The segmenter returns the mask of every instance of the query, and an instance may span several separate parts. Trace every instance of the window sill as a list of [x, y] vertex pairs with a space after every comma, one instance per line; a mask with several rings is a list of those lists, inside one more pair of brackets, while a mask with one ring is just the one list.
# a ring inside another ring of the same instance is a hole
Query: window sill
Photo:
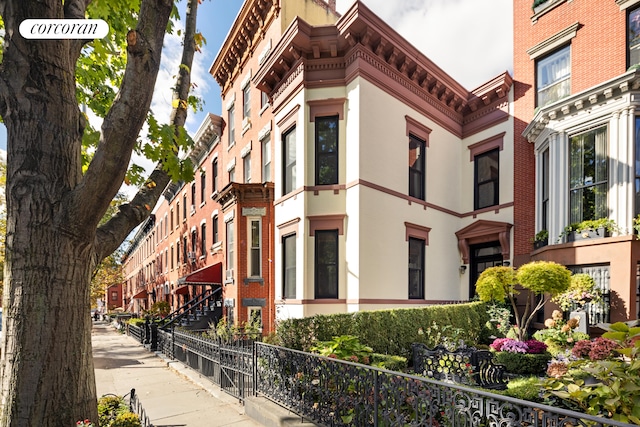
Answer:
[[244, 279], [244, 283], [245, 285], [249, 285], [251, 283], [259, 283], [262, 287], [264, 284], [264, 279], [261, 277], [253, 276], [255, 277], [248, 277]]
[[259, 116], [263, 116], [262, 115], [270, 106], [270, 104], [268, 103], [264, 105], [259, 112]]

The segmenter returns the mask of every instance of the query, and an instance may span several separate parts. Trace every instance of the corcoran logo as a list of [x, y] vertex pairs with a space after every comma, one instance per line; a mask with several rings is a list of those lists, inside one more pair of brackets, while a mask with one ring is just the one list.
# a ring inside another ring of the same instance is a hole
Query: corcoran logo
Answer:
[[20, 24], [19, 29], [20, 33], [24, 38], [31, 39], [99, 39], [105, 37], [109, 31], [109, 26], [104, 20], [98, 19], [27, 19]]

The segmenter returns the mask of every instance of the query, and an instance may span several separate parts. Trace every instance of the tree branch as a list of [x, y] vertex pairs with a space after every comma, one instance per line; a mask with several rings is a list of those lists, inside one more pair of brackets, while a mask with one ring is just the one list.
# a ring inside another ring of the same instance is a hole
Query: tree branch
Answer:
[[[170, 180], [166, 171], [159, 164], [148, 179], [146, 184], [138, 192], [130, 204], [121, 206], [118, 213], [98, 230], [96, 237], [96, 257], [100, 260], [112, 253], [124, 240], [135, 227], [148, 217], [152, 208], [156, 204]], [[173, 103], [170, 119], [176, 133], [183, 127], [187, 116], [187, 99], [191, 85], [190, 74], [196, 47], [194, 39], [197, 17], [198, 0], [190, 0], [187, 6], [183, 53], [173, 99], [178, 101]]]
[[155, 82], [159, 70], [164, 34], [173, 4], [171, 0], [142, 0], [137, 28], [128, 33], [128, 60], [120, 90], [102, 124], [100, 141], [93, 159], [81, 182], [71, 195], [70, 210], [70, 220], [95, 228], [109, 204], [121, 186], [136, 142], [150, 106]]

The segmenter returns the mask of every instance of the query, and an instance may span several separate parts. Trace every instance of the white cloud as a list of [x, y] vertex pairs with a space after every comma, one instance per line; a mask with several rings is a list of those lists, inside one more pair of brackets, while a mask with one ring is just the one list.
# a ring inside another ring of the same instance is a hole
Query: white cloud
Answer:
[[[391, 2], [387, 0], [367, 0], [363, 3], [448, 74], [468, 89], [473, 89], [506, 70], [512, 71], [513, 34], [512, 13], [513, 4], [511, 0], [398, 0]], [[337, 8], [340, 13], [345, 13], [352, 4], [354, 0], [337, 0]]]

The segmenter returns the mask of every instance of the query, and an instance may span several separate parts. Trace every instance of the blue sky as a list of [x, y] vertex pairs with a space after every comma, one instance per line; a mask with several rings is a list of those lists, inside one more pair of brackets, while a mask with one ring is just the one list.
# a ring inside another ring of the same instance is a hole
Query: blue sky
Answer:
[[[491, 0], [484, 2], [474, 0], [363, 0], [365, 4], [417, 48], [468, 89], [474, 88], [506, 70], [512, 71], [513, 31], [512, 20], [513, 0]], [[192, 73], [192, 80], [197, 86], [194, 92], [205, 101], [204, 110], [196, 113], [190, 112], [187, 123], [187, 130], [192, 134], [196, 132], [206, 113], [221, 114], [220, 88], [208, 71], [244, 0], [204, 0], [198, 9], [198, 31], [202, 32], [207, 42], [201, 53], [196, 55]], [[181, 55], [180, 38], [166, 37], [162, 68], [159, 74], [151, 108], [158, 119], [167, 122], [169, 118], [171, 99], [170, 89], [174, 83], [174, 78]], [[354, 0], [337, 0], [337, 10], [343, 14], [352, 4]], [[6, 133], [4, 126], [0, 124], [0, 150], [6, 150]], [[144, 163], [143, 159], [135, 159], [140, 164]], [[185, 0], [179, 3], [184, 8]]]

